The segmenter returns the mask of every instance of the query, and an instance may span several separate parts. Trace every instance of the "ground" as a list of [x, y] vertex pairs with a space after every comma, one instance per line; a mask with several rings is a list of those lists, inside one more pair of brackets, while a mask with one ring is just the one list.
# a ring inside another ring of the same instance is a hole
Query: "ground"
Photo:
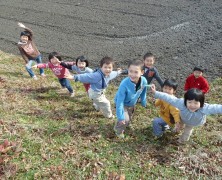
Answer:
[[156, 65], [161, 75], [164, 79], [170, 77], [175, 77], [180, 84], [179, 88], [182, 89], [185, 77], [190, 73], [195, 65], [202, 65], [206, 70], [205, 74], [210, 82], [220, 76], [222, 67], [220, 63], [222, 56], [222, 5], [221, 0], [186, 0], [182, 1], [174, 0], [102, 0], [75, 0], [77, 1], [69, 0], [37, 0], [9, 0], [0, 2], [0, 49], [8, 53], [19, 54], [16, 44], [18, 41], [21, 29], [17, 26], [17, 22], [22, 22], [26, 25], [34, 30], [36, 43], [39, 49], [43, 54], [45, 62], [47, 59], [47, 53], [54, 51], [58, 51], [68, 60], [73, 59], [79, 55], [85, 54], [90, 60], [91, 67], [98, 67], [98, 62], [103, 56], [108, 55], [112, 57], [117, 61], [117, 65], [125, 68], [128, 60], [142, 58], [142, 55], [148, 51], [153, 52], [157, 57]]

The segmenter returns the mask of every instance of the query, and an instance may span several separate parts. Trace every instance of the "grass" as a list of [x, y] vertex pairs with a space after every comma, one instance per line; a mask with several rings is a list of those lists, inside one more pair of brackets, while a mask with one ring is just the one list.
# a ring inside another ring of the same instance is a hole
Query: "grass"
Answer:
[[[153, 118], [158, 115], [149, 98], [147, 109], [145, 109], [137, 105], [135, 115], [132, 123], [130, 127], [126, 132], [126, 138], [122, 140], [115, 137], [113, 130], [115, 120], [109, 120], [103, 117], [100, 112], [95, 112], [91, 102], [86, 95], [83, 85], [80, 83], [71, 82], [76, 92], [76, 97], [70, 98], [68, 94], [60, 94], [56, 92], [60, 87], [58, 82], [50, 70], [46, 70], [47, 78], [40, 78], [36, 82], [30, 78], [25, 70], [23, 60], [18, 57], [0, 52], [0, 94], [1, 98], [0, 105], [0, 144], [9, 142], [7, 151], [3, 152], [0, 151], [0, 179], [7, 179], [122, 179], [220, 179], [222, 174], [221, 160], [222, 156], [221, 150], [222, 140], [221, 128], [222, 120], [222, 116], [209, 116], [205, 125], [201, 127], [195, 128], [194, 132], [189, 143], [185, 145], [178, 145], [174, 143], [179, 136], [169, 132], [160, 140], [154, 140], [152, 136], [152, 130], [151, 123]], [[211, 85], [211, 91], [207, 98], [207, 102], [214, 103], [221, 103], [222, 79], [217, 79]], [[107, 90], [107, 97], [112, 100], [119, 84], [115, 80]]]

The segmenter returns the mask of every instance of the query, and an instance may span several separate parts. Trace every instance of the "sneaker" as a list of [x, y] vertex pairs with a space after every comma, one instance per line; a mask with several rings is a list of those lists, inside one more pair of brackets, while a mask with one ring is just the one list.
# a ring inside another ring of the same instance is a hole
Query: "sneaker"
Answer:
[[96, 111], [100, 111], [99, 107], [94, 103], [93, 102], [93, 107], [94, 107]]
[[43, 73], [39, 75], [43, 76], [41, 77], [45, 77], [47, 76]]
[[73, 93], [70, 93], [70, 97], [74, 97], [75, 95], [74, 91]]
[[121, 139], [124, 139], [125, 137], [124, 133], [120, 133], [122, 134], [116, 134], [117, 137]]
[[32, 77], [34, 80], [38, 80], [38, 79], [36, 75], [35, 75]]
[[116, 116], [112, 115], [107, 118], [111, 119], [114, 119], [115, 117]]

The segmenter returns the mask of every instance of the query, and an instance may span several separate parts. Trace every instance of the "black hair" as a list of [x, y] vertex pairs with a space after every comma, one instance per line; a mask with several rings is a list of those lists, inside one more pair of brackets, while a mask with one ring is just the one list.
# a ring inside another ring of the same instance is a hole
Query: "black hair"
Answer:
[[185, 106], [187, 106], [186, 103], [187, 105], [187, 100], [194, 100], [200, 102], [200, 107], [203, 107], [204, 105], [205, 98], [204, 94], [201, 90], [194, 88], [190, 89], [184, 94], [184, 102]]
[[166, 79], [164, 82], [162, 88], [164, 86], [168, 86], [173, 88], [175, 92], [178, 86], [178, 84], [175, 79]]
[[78, 62], [78, 61], [83, 62], [85, 62], [86, 63], [86, 67], [88, 67], [89, 63], [86, 57], [84, 56], [80, 56], [76, 58], [76, 67]]
[[153, 57], [155, 59], [154, 53], [153, 55], [151, 52], [147, 52], [143, 57], [143, 61], [144, 60], [149, 57]]
[[140, 60], [133, 60], [128, 63], [128, 69], [131, 65], [138, 66], [139, 66], [141, 70], [144, 70], [144, 63]]
[[114, 67], [114, 60], [110, 57], [107, 56], [103, 57], [100, 61], [100, 67], [101, 67], [105, 64], [112, 64]]
[[61, 60], [62, 62], [62, 59], [60, 55], [56, 52], [51, 52], [48, 57], [48, 59], [51, 63], [51, 59], [54, 57], [58, 58], [60, 62]]
[[195, 66], [193, 70], [194, 71], [201, 71], [203, 74], [204, 70], [203, 68], [199, 66]]
[[28, 31], [22, 31], [20, 35], [20, 37], [23, 36], [27, 36], [30, 41], [31, 37], [31, 33]]

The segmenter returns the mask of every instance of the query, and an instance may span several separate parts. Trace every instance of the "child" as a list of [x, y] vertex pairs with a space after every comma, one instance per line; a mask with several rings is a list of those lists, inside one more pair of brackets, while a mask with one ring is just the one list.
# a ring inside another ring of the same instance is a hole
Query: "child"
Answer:
[[[75, 65], [68, 64], [64, 62], [59, 62], [61, 61], [57, 62], [61, 64], [60, 65], [68, 69], [75, 71], [79, 74], [90, 73], [94, 72], [93, 71], [92, 69], [88, 67], [89, 63], [87, 59], [87, 58], [84, 57], [84, 56], [81, 56], [77, 57], [75, 64]], [[83, 84], [85, 88], [87, 93], [88, 93], [89, 87], [90, 89], [90, 84], [88, 83], [83, 83]]]
[[153, 66], [155, 62], [155, 56], [151, 53], [146, 53], [143, 58], [144, 62], [144, 72], [143, 76], [147, 79], [147, 83], [150, 84], [153, 79], [154, 77], [162, 88], [163, 85], [163, 81], [159, 75], [158, 70]]
[[133, 61], [129, 63], [128, 68], [128, 77], [127, 77], [121, 81], [123, 82], [121, 82], [118, 90], [115, 97], [116, 111], [116, 115], [118, 120], [114, 126], [114, 130], [117, 136], [121, 138], [124, 138], [124, 131], [129, 124], [132, 119], [132, 117], [134, 110], [135, 104], [136, 104], [139, 97], [140, 97], [142, 106], [146, 107], [146, 100], [147, 82], [146, 78], [142, 76], [144, 71], [143, 70], [143, 62], [138, 60], [137, 61]]
[[88, 91], [89, 96], [93, 101], [94, 106], [97, 111], [101, 110], [104, 116], [108, 118], [114, 118], [111, 109], [110, 101], [106, 98], [105, 94], [105, 90], [107, 87], [109, 83], [109, 81], [115, 78], [120, 74], [121, 74], [121, 70], [117, 71], [113, 71], [113, 67], [114, 63], [113, 59], [109, 57], [105, 57], [101, 59], [100, 64], [100, 69], [96, 70], [95, 72], [91, 73], [79, 74], [73, 76], [69, 75], [65, 77], [69, 79], [74, 79], [75, 81], [79, 81], [83, 83], [89, 83], [90, 87]]
[[192, 131], [194, 127], [203, 125], [206, 121], [206, 115], [215, 114], [222, 114], [222, 105], [216, 104], [212, 104], [212, 105], [205, 103], [204, 102], [204, 98], [205, 100], [204, 94], [201, 90], [197, 89], [194, 88], [190, 89], [185, 93], [184, 98], [180, 98], [180, 99], [168, 94], [161, 92], [156, 91], [155, 86], [156, 85], [152, 85], [151, 88], [152, 92], [154, 93], [155, 97], [163, 100], [169, 103], [174, 106], [180, 110], [180, 115], [182, 124], [185, 124], [184, 132], [183, 132], [178, 141], [181, 143], [188, 141], [192, 133]]
[[42, 64], [34, 65], [33, 68], [50, 68], [53, 72], [58, 78], [59, 81], [62, 87], [63, 88], [67, 88], [70, 93], [70, 97], [74, 97], [75, 94], [74, 93], [73, 89], [70, 84], [69, 80], [65, 78], [66, 75], [70, 75], [69, 71], [57, 62], [62, 60], [58, 53], [56, 52], [53, 52], [48, 55], [49, 63], [45, 64]]
[[[157, 138], [161, 137], [164, 131], [170, 127], [168, 126], [172, 127], [175, 123], [175, 130], [178, 131], [179, 127], [180, 118], [179, 111], [178, 109], [166, 102], [160, 99], [157, 99], [155, 102], [155, 106], [160, 108], [159, 109], [160, 117], [154, 119], [153, 122], [153, 133]], [[168, 94], [169, 95], [174, 96], [175, 93], [178, 85], [176, 81], [173, 79], [168, 79], [164, 81], [163, 86], [163, 92]]]
[[184, 90], [186, 91], [192, 88], [196, 88], [200, 90], [205, 94], [209, 91], [209, 85], [207, 81], [203, 76], [203, 69], [200, 67], [194, 67], [193, 72], [192, 74], [188, 76], [185, 83]]
[[[33, 62], [37, 62], [38, 64], [42, 62], [41, 57], [42, 59], [42, 57], [35, 44], [33, 40], [33, 34], [32, 30], [28, 28], [23, 24], [22, 23], [18, 23], [18, 26], [25, 29], [25, 31], [21, 32], [20, 39], [20, 40], [18, 43], [18, 48], [21, 54], [26, 63], [26, 69], [29, 74], [33, 79], [37, 80], [37, 78], [33, 71], [32, 70], [32, 66]], [[40, 74], [41, 76], [45, 76], [44, 71], [41, 67], [40, 69]]]

